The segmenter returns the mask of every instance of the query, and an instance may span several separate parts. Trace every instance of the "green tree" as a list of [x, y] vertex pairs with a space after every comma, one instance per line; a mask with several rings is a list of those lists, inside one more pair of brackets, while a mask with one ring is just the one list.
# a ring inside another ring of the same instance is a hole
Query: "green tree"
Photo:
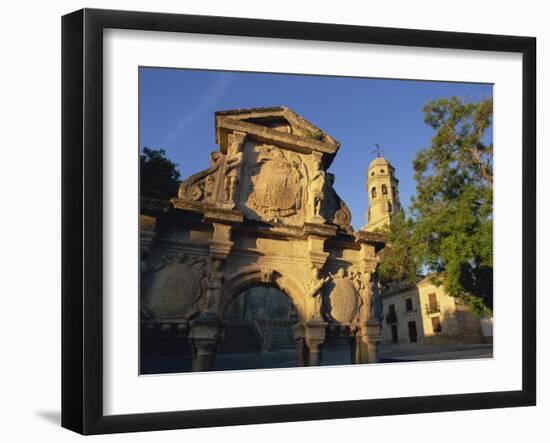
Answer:
[[383, 231], [386, 237], [386, 246], [381, 253], [381, 262], [378, 271], [380, 281], [384, 286], [393, 281], [405, 281], [410, 284], [414, 284], [416, 280], [419, 267], [415, 249], [414, 228], [413, 221], [406, 218], [404, 211], [398, 211], [391, 220], [390, 225]]
[[415, 172], [416, 194], [411, 207], [414, 220], [414, 232], [417, 243], [415, 251], [418, 259], [429, 272], [444, 275], [440, 282], [449, 294], [462, 299], [469, 304], [473, 312], [479, 315], [492, 311], [493, 293], [492, 275], [493, 267], [492, 238], [493, 234], [493, 143], [486, 141], [486, 134], [492, 123], [492, 97], [476, 103], [466, 102], [456, 97], [428, 102], [423, 109], [425, 122], [436, 131], [430, 146], [418, 152], [413, 164]]
[[156, 150], [145, 147], [140, 157], [140, 188], [141, 196], [144, 197], [166, 200], [177, 195], [177, 192], [179, 184], [180, 174], [177, 169], [177, 165], [166, 157], [166, 152], [162, 149]]
[[430, 146], [418, 152], [413, 162], [416, 184], [416, 195], [411, 204], [411, 218], [407, 220], [403, 213], [396, 214], [386, 231], [387, 245], [382, 254], [379, 270], [381, 282], [406, 281], [412, 284], [419, 274], [431, 274], [435, 284], [442, 284], [449, 294], [466, 302], [474, 314], [486, 315], [491, 313], [493, 300], [493, 255], [492, 251], [493, 223], [493, 145], [485, 139], [492, 122], [492, 97], [476, 103], [469, 103], [455, 97], [427, 102], [423, 109], [425, 122], [435, 130]]

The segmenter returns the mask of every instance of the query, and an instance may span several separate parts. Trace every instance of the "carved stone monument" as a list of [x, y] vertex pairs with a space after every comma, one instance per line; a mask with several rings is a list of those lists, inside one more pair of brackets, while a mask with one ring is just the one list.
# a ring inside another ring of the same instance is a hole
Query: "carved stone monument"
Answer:
[[160, 205], [142, 201], [142, 216], [154, 221], [154, 231], [142, 238], [142, 323], [147, 324], [167, 324], [186, 333], [193, 352], [193, 370], [202, 371], [214, 368], [216, 352], [223, 337], [225, 311], [233, 299], [245, 289], [258, 285], [268, 285], [278, 288], [289, 297], [299, 317], [294, 332], [300, 365], [317, 365], [321, 363], [322, 346], [328, 331], [336, 330], [355, 342], [354, 362], [358, 363], [377, 362], [377, 343], [381, 339], [379, 319], [372, 312], [372, 277], [377, 265], [376, 253], [384, 246], [383, 237], [375, 233], [352, 231], [350, 211], [334, 190], [334, 177], [328, 170], [340, 146], [333, 138], [285, 107], [274, 107], [224, 111], [215, 113], [215, 134], [219, 149], [212, 153], [210, 166], [181, 182], [177, 196]]

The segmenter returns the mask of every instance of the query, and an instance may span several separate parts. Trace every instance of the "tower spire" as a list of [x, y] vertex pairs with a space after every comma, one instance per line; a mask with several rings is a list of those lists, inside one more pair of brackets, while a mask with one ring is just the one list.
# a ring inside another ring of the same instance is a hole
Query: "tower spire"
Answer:
[[371, 151], [371, 153], [375, 153], [377, 158], [380, 158], [381, 156], [381, 148], [378, 143], [375, 143], [375, 150]]
[[390, 223], [392, 216], [401, 208], [399, 199], [398, 184], [398, 180], [395, 176], [395, 169], [387, 160], [380, 155], [380, 146], [375, 144], [376, 150], [372, 152], [377, 154], [377, 157], [371, 161], [367, 171], [367, 190], [369, 207], [366, 214], [367, 224], [363, 229], [367, 231], [375, 231], [383, 228]]

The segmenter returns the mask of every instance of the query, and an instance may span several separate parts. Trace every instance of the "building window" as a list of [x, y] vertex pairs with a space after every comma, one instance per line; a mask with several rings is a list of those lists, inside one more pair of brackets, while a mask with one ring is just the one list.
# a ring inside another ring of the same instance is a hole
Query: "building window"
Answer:
[[375, 175], [375, 171], [372, 171], [371, 176], [374, 176]]
[[380, 172], [382, 174], [384, 174], [385, 170], [384, 172], [384, 169], [381, 169]]
[[392, 186], [392, 196], [395, 200], [396, 196], [396, 187], [394, 186]]
[[376, 189], [376, 187], [373, 187], [371, 191], [371, 194], [372, 198], [376, 198], [377, 194]]
[[387, 186], [384, 184], [381, 185], [381, 190], [383, 195], [387, 195], [388, 191]]
[[432, 322], [433, 332], [436, 333], [440, 333], [442, 330], [441, 326], [440, 317], [438, 316], [434, 317], [433, 316], [431, 320]]
[[393, 207], [391, 202], [388, 202], [388, 212], [391, 213], [393, 212]]
[[432, 293], [428, 294], [428, 302], [426, 305], [426, 310], [427, 314], [432, 314], [440, 312], [440, 307], [438, 302], [437, 299], [436, 293]]
[[388, 313], [386, 316], [386, 322], [389, 323], [395, 323], [397, 322], [397, 318], [395, 309], [395, 305], [392, 304], [388, 306]]
[[413, 306], [412, 297], [411, 299], [410, 297], [405, 299], [405, 309], [408, 313], [409, 312], [413, 310]]

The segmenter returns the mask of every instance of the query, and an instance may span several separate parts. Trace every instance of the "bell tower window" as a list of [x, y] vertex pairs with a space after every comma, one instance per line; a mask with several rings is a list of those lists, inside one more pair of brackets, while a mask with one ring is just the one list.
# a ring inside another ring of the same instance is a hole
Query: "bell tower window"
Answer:
[[387, 186], [384, 184], [381, 185], [381, 190], [383, 195], [387, 195], [388, 191]]
[[377, 194], [376, 187], [373, 187], [371, 191], [371, 194], [372, 198], [376, 198]]

